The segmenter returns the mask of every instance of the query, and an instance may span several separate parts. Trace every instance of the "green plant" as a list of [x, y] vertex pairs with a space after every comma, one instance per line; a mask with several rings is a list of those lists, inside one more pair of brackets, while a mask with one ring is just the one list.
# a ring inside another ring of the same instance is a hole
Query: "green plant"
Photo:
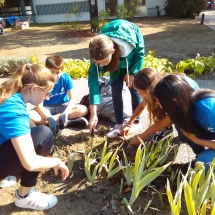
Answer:
[[72, 172], [73, 167], [75, 159], [78, 153], [71, 153], [68, 158], [67, 166], [69, 170], [70, 175]]
[[207, 175], [203, 163], [197, 163], [195, 169], [188, 172], [188, 177], [183, 177], [184, 188], [184, 192], [185, 200], [188, 212], [189, 215], [191, 215], [196, 214], [196, 213], [201, 207], [202, 205], [201, 214], [205, 214], [204, 211], [205, 205], [205, 201], [210, 198], [211, 192], [210, 193], [211, 182], [214, 177], [214, 172], [213, 174], [214, 166], [213, 168], [214, 162], [214, 160], [212, 165], [209, 165], [209, 169], [207, 171]]
[[65, 27], [68, 32], [70, 25], [70, 20], [72, 16], [72, 15], [73, 14], [69, 13], [65, 15], [66, 21], [62, 23], [63, 27], [64, 25]]
[[107, 141], [106, 141], [101, 152], [100, 159], [100, 163], [98, 172], [99, 174], [104, 166], [107, 170], [106, 164], [110, 157], [111, 157], [112, 153], [113, 152], [110, 152], [106, 153], [107, 149]]
[[157, 69], [162, 72], [164, 73], [165, 72], [172, 73], [173, 71], [174, 66], [173, 65], [168, 59], [159, 59], [154, 57], [155, 55], [155, 51], [149, 51], [149, 52], [145, 57], [144, 63], [143, 67], [145, 68], [146, 67], [151, 67]]
[[20, 58], [22, 57], [0, 57], [0, 77], [4, 77], [10, 75], [15, 71], [16, 71], [17, 68], [23, 64], [28, 63], [32, 63], [31, 58], [24, 57]]
[[[94, 184], [95, 180], [97, 176], [98, 170], [100, 163], [97, 162], [95, 158], [91, 158], [92, 151], [87, 154], [85, 153], [84, 155], [85, 159], [84, 170], [85, 168], [85, 173], [87, 177], [92, 184]], [[93, 164], [97, 164], [96, 165], [94, 169], [92, 175], [91, 172], [91, 167]]]
[[192, 18], [199, 15], [204, 9], [205, 5], [205, 0], [176, 0], [178, 1], [172, 0], [166, 0], [165, 5], [165, 10], [167, 14], [168, 15], [173, 16], [179, 18], [179, 17], [183, 17]]
[[[155, 68], [164, 73], [165, 72], [171, 73], [174, 71], [189, 73], [189, 76], [193, 77], [196, 75], [200, 75], [207, 72], [212, 72], [214, 67], [215, 67], [215, 55], [213, 52], [211, 56], [207, 57], [200, 57], [199, 55], [194, 59], [188, 59], [181, 61], [176, 64], [176, 69], [174, 69], [174, 65], [167, 59], [162, 59], [156, 58], [154, 57], [155, 53], [155, 51], [149, 51], [149, 52], [145, 57], [143, 68], [146, 67], [150, 67]], [[90, 64], [90, 60], [88, 60], [84, 59], [83, 61], [78, 59], [69, 59], [69, 58], [64, 60], [64, 72], [67, 72], [71, 77], [75, 79], [84, 77], [83, 78], [87, 77]], [[8, 64], [8, 60], [3, 60], [6, 58], [0, 58], [0, 74], [9, 74], [8, 70], [11, 70], [4, 66], [6, 65]], [[32, 56], [30, 59], [26, 58], [26, 62], [38, 63], [39, 64], [45, 65], [45, 61], [39, 61], [36, 57]], [[110, 72], [106, 72], [103, 76], [108, 76]], [[9, 62], [12, 64], [13, 66], [13, 62]], [[11, 66], [8, 67], [11, 68]]]
[[[129, 163], [126, 155], [123, 150], [124, 166], [122, 170], [123, 175], [126, 181], [127, 186], [131, 186], [133, 183], [133, 188], [135, 187], [134, 183], [137, 183], [137, 171], [139, 175], [140, 173], [140, 178], [145, 178], [149, 173], [153, 172], [154, 168], [163, 164], [166, 160], [171, 150], [172, 150], [176, 147], [171, 146], [170, 141], [166, 140], [167, 141], [163, 140], [159, 141], [157, 145], [155, 147], [155, 143], [150, 145], [151, 144], [144, 145], [143, 141], [141, 140], [140, 140], [143, 146], [145, 147], [141, 148], [139, 147], [136, 153], [135, 161], [133, 165], [130, 161]], [[131, 201], [133, 205], [133, 200]], [[138, 167], [141, 166], [141, 168]]]
[[93, 17], [92, 19], [91, 17], [91, 24], [94, 30], [95, 28], [97, 33], [99, 30], [99, 19], [97, 17]]
[[110, 16], [110, 10], [109, 7], [106, 11], [102, 10], [98, 12], [99, 23], [100, 21], [102, 24], [102, 28], [107, 22], [107, 20]]
[[215, 54], [213, 53], [212, 52], [212, 56], [206, 57], [202, 57], [198, 54], [195, 59], [189, 59], [189, 58], [185, 60], [179, 61], [176, 65], [176, 69], [180, 72], [184, 72], [188, 74], [192, 77], [195, 77], [195, 75], [200, 75], [204, 73], [212, 72], [214, 67], [215, 67]]
[[[110, 178], [118, 172], [123, 168], [117, 156], [118, 150], [119, 148], [116, 149], [114, 153], [112, 152], [114, 151], [107, 152], [107, 141], [106, 141], [100, 154], [100, 156], [98, 156], [98, 153], [92, 153], [92, 150], [90, 153], [86, 154], [85, 155], [85, 172], [87, 177], [92, 184], [93, 184], [96, 178], [101, 172], [103, 168], [104, 166], [104, 168], [108, 174], [107, 178]], [[95, 163], [96, 165], [93, 171], [92, 176], [91, 173], [91, 166], [94, 165]], [[115, 168], [114, 169], [115, 164], [115, 160], [117, 160], [119, 165]], [[108, 160], [110, 159], [109, 166], [108, 164]], [[95, 157], [91, 157], [92, 154]]]
[[[119, 160], [119, 159], [117, 154], [119, 149], [118, 147], [112, 155], [108, 166], [107, 173], [108, 171], [108, 178], [107, 176], [108, 180], [110, 178], [121, 170], [123, 169], [123, 167], [120, 161]], [[115, 159], [118, 163], [118, 166], [114, 168], [115, 164]], [[122, 189], [121, 187], [120, 191]]]
[[116, 8], [117, 14], [117, 18], [129, 19], [133, 18], [133, 14], [134, 15], [132, 10], [129, 10], [128, 5], [124, 4], [120, 4], [122, 5], [117, 5]]
[[122, 170], [123, 175], [126, 181], [127, 186], [131, 186], [133, 182], [134, 178], [134, 167], [131, 162], [128, 162], [128, 159], [123, 149], [124, 166], [124, 168]]
[[157, 177], [172, 163], [170, 162], [160, 167], [156, 167], [160, 164], [159, 163], [164, 161], [163, 158], [166, 157], [166, 154], [169, 154], [170, 150], [163, 152], [164, 154], [159, 153], [161, 154], [160, 155], [150, 166], [151, 167], [146, 168], [147, 163], [150, 156], [149, 154], [154, 152], [148, 150], [149, 145], [145, 146], [142, 140], [140, 138], [141, 143], [138, 148], [136, 152], [135, 160], [134, 165], [131, 171], [132, 171], [133, 179], [133, 185], [131, 195], [129, 202], [126, 198], [123, 199], [127, 206], [130, 210], [132, 205], [138, 196], [141, 190]]
[[88, 72], [90, 64], [90, 61], [88, 60], [84, 60], [84, 61], [77, 59], [65, 59], [64, 62], [64, 71], [69, 74], [72, 78], [76, 79], [78, 78], [87, 77]]
[[78, 24], [78, 20], [79, 22], [82, 16], [83, 16], [83, 12], [81, 12], [79, 6], [77, 2], [75, 2], [71, 12], [73, 13], [75, 17], [75, 21], [71, 23], [71, 26], [76, 30], [80, 30], [80, 25]]
[[[168, 200], [170, 205], [171, 213], [171, 215], [178, 215], [180, 214], [181, 206], [181, 195], [183, 188], [183, 181], [181, 181], [179, 185], [177, 187], [177, 191], [176, 191], [174, 199], [173, 198], [172, 192], [171, 192], [169, 180], [167, 178], [167, 185], [166, 187]], [[180, 178], [180, 174], [178, 174], [178, 178]]]
[[[68, 11], [68, 12], [65, 16], [66, 20], [63, 24], [65, 27], [66, 25], [66, 29], [67, 31], [69, 27], [71, 24], [71, 26], [75, 31], [80, 30], [80, 25], [78, 23], [83, 15], [83, 11], [82, 13], [79, 7], [79, 5], [76, 1], [75, 3], [74, 1], [73, 6], [71, 9], [67, 9]], [[70, 20], [72, 17], [73, 16], [75, 17], [75, 21], [70, 21]]]

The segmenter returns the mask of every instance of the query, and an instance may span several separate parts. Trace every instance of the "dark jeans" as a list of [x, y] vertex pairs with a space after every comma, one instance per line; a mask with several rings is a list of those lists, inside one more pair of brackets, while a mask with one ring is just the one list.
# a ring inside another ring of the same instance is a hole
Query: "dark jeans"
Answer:
[[[209, 166], [208, 164], [212, 162], [215, 157], [215, 150], [211, 149], [209, 149], [205, 150], [205, 147], [198, 145], [194, 143], [189, 139], [185, 136], [183, 134], [180, 130], [178, 126], [176, 124], [175, 127], [178, 133], [178, 137], [179, 137], [181, 141], [185, 142], [192, 148], [193, 152], [197, 155], [196, 158], [195, 162], [204, 162], [206, 168], [207, 170]], [[201, 132], [201, 134], [199, 134], [199, 138], [210, 140], [211, 140], [215, 139], [215, 134], [211, 132], [205, 131], [206, 132]]]
[[[121, 76], [117, 76], [119, 77], [113, 82], [111, 86], [112, 92], [112, 96], [114, 111], [116, 122], [116, 124], [122, 124], [124, 120], [123, 115], [123, 100], [122, 96], [123, 84], [124, 82], [122, 77]], [[141, 98], [138, 93], [136, 89], [132, 88], [130, 90], [129, 88], [131, 95], [132, 109], [133, 113], [134, 111], [141, 102]], [[139, 122], [139, 117], [138, 117], [135, 122]]]
[[[11, 141], [12, 140], [8, 140], [0, 146], [0, 180], [4, 179], [6, 177], [12, 173], [16, 170], [21, 167], [21, 163], [15, 150]], [[31, 134], [35, 149], [37, 155], [40, 155], [45, 157], [49, 154], [55, 140], [55, 137], [54, 137], [52, 132], [49, 127], [43, 125], [39, 125], [31, 129]], [[39, 174], [39, 172], [30, 172], [23, 168], [22, 167], [21, 178], [21, 185], [27, 187], [31, 187], [35, 185], [36, 185], [36, 181], [37, 177]]]

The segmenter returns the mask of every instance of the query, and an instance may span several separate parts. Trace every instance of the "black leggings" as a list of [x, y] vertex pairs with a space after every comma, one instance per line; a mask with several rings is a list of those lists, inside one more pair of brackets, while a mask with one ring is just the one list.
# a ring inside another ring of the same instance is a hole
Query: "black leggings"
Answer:
[[[6, 177], [12, 173], [16, 170], [21, 167], [21, 163], [15, 150], [11, 141], [12, 140], [8, 140], [0, 146], [0, 180], [4, 179]], [[48, 127], [43, 125], [39, 125], [31, 129], [31, 135], [34, 145], [35, 150], [37, 154], [46, 157], [50, 152], [52, 146], [55, 140], [55, 136], [54, 138], [52, 131]], [[36, 181], [37, 177], [39, 174], [39, 172], [30, 172], [23, 168], [22, 167], [21, 178], [21, 185], [27, 187], [31, 187], [36, 185]], [[37, 162], [36, 159], [35, 162]]]

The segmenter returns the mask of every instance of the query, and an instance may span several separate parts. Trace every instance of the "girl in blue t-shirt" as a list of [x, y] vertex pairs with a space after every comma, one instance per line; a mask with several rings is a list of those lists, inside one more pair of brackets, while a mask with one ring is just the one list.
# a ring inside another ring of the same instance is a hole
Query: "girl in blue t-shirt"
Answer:
[[[208, 163], [212, 162], [215, 156], [215, 91], [210, 90], [206, 89], [194, 89], [186, 82], [180, 77], [175, 75], [169, 75], [160, 81], [155, 87], [154, 94], [158, 99], [160, 104], [167, 114], [165, 118], [156, 124], [165, 126], [165, 124], [174, 123], [176, 128], [178, 132], [179, 138], [184, 142], [188, 143], [194, 152], [197, 156], [195, 162], [199, 161], [204, 162], [208, 169]], [[205, 151], [205, 147], [210, 148]]]
[[58, 158], [47, 158], [46, 156], [49, 154], [55, 139], [55, 138], [49, 127], [41, 125], [37, 126], [30, 122], [29, 114], [27, 110], [26, 103], [37, 105], [48, 98], [55, 82], [55, 78], [49, 70], [43, 66], [34, 64], [25, 64], [18, 68], [18, 69], [12, 78], [3, 83], [0, 87], [0, 114], [1, 118], [0, 123], [0, 181], [22, 166], [23, 167], [21, 175], [21, 186], [15, 193], [15, 205], [22, 208], [28, 208], [38, 210], [44, 210], [53, 207], [57, 202], [57, 198], [54, 196], [45, 194], [38, 192], [33, 188], [36, 184], [37, 177], [41, 171], [53, 168], [56, 175], [60, 169], [64, 181], [68, 176], [68, 169], [64, 163]]
[[[134, 128], [136, 127], [133, 127], [136, 117], [140, 115], [146, 106], [147, 106], [149, 117], [150, 124], [159, 120], [163, 118], [166, 114], [166, 112], [160, 107], [159, 103], [154, 94], [154, 89], [156, 85], [160, 80], [167, 75], [160, 72], [156, 69], [152, 68], [144, 68], [135, 75], [134, 80], [134, 85], [137, 90], [139, 94], [143, 99], [142, 101], [135, 110], [133, 114], [128, 122], [120, 132], [120, 134], [124, 137], [128, 134], [130, 134], [134, 132], [138, 132]], [[149, 129], [138, 135], [141, 139], [145, 139], [148, 136], [155, 133], [157, 130], [158, 132], [154, 135], [153, 139], [154, 141], [158, 141], [165, 137], [166, 136], [172, 134], [173, 130], [172, 125], [172, 123], [171, 123], [164, 128], [156, 129], [156, 131], [153, 131], [149, 134], [148, 133]], [[179, 74], [180, 73], [176, 74], [179, 75], [193, 88], [199, 88], [198, 84], [195, 81], [181, 73]], [[141, 143], [140, 142], [137, 136], [136, 136], [130, 140], [130, 145], [138, 145]]]

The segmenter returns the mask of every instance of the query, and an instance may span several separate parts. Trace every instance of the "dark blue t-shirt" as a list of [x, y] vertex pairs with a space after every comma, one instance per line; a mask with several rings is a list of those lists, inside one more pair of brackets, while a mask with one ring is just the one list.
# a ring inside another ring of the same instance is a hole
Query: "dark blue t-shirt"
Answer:
[[24, 102], [22, 95], [20, 93], [16, 93], [13, 95], [4, 102], [0, 107], [0, 145], [1, 145], [8, 140], [12, 138], [18, 137], [23, 135], [30, 134], [31, 131], [30, 126], [30, 120], [26, 105]]
[[60, 77], [57, 82], [56, 82], [52, 91], [51, 90], [51, 95], [49, 99], [50, 100], [45, 100], [43, 103], [44, 106], [61, 105], [59, 104], [67, 103], [69, 100], [68, 96], [67, 91], [72, 89], [74, 86], [74, 85], [70, 76], [69, 75], [69, 74], [62, 72]]

